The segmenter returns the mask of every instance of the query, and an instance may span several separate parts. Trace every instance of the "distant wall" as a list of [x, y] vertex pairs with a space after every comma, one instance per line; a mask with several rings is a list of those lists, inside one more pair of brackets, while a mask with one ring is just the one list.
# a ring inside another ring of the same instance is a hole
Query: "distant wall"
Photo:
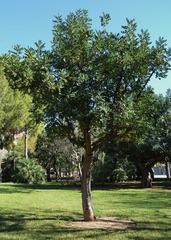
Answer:
[[[166, 171], [166, 170], [165, 166], [155, 166], [154, 168], [153, 166], [154, 178], [167, 178]], [[170, 174], [171, 172], [171, 167], [170, 169]]]

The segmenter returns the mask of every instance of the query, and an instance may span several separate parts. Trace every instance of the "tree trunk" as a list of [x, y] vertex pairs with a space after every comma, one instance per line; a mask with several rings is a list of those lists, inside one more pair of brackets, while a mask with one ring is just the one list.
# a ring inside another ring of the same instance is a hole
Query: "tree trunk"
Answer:
[[89, 159], [85, 157], [84, 163], [83, 163], [82, 180], [82, 203], [84, 219], [86, 221], [93, 221], [95, 219], [92, 207], [91, 190], [91, 159]]
[[28, 158], [28, 132], [26, 128], [25, 132], [24, 141], [24, 155], [27, 160]]
[[61, 167], [59, 167], [59, 177], [61, 180], [62, 174]]
[[0, 158], [0, 182], [2, 182], [2, 160]]
[[78, 163], [78, 170], [79, 178], [81, 181], [82, 178], [82, 174], [81, 165], [82, 164]]
[[95, 219], [94, 213], [93, 212], [91, 194], [91, 171], [93, 159], [93, 153], [91, 147], [91, 142], [90, 135], [89, 131], [86, 131], [84, 137], [85, 135], [85, 143], [86, 141], [85, 150], [85, 154], [83, 162], [82, 175], [82, 204], [84, 219], [86, 221], [94, 221]]
[[170, 179], [171, 178], [170, 169], [170, 165], [169, 161], [166, 161], [166, 166], [165, 164], [166, 169], [166, 173], [167, 179]]
[[50, 168], [49, 166], [46, 170], [47, 174], [47, 182], [51, 182], [50, 169]]
[[58, 176], [59, 176], [58, 172], [58, 168], [56, 167], [54, 167], [55, 171], [56, 182], [57, 180], [58, 182]]
[[150, 171], [146, 170], [143, 169], [142, 171], [142, 175], [141, 184], [142, 188], [151, 188], [152, 186], [152, 180], [150, 176]]

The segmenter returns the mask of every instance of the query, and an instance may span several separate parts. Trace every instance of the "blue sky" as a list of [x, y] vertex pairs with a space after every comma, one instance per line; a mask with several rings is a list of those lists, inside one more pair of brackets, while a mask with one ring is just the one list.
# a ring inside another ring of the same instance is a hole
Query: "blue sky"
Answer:
[[[124, 25], [126, 17], [130, 19], [135, 19], [138, 25], [138, 29], [148, 29], [151, 35], [152, 41], [155, 41], [159, 36], [163, 36], [168, 42], [168, 46], [171, 46], [171, 29], [170, 25], [171, 19], [171, 0], [0, 0], [0, 40], [1, 44], [0, 49], [0, 53], [4, 53], [11, 49], [16, 44], [20, 44], [25, 47], [29, 46], [33, 46], [34, 42], [40, 39], [46, 43], [47, 48], [49, 48], [52, 37], [51, 29], [52, 30], [54, 16], [59, 14], [65, 17], [68, 13], [77, 9], [82, 8], [88, 9], [90, 17], [93, 19], [93, 28], [99, 28], [99, 16], [104, 12], [110, 14], [112, 19], [109, 26], [109, 30], [116, 32], [120, 31], [122, 25]], [[167, 88], [171, 88], [171, 72], [169, 72], [168, 77], [160, 81], [155, 79], [152, 80], [152, 85], [157, 93], [165, 94]]]

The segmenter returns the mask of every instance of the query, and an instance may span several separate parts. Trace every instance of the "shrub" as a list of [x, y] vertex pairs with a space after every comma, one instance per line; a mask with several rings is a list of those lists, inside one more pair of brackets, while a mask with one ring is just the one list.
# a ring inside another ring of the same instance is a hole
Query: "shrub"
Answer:
[[18, 160], [17, 165], [14, 176], [14, 180], [15, 182], [26, 183], [39, 183], [45, 181], [44, 172], [42, 168], [37, 162], [35, 159], [19, 159], [19, 162]]
[[115, 182], [120, 182], [128, 180], [126, 179], [128, 178], [126, 173], [124, 169], [120, 167], [118, 168], [116, 168], [113, 172], [113, 178]]
[[2, 181], [4, 182], [8, 182], [13, 181], [15, 169], [16, 163], [16, 161], [17, 163], [20, 157], [15, 151], [10, 151], [7, 155], [5, 159], [3, 160], [2, 165]]
[[11, 152], [7, 157], [2, 167], [2, 177], [4, 182], [10, 181], [14, 182], [23, 183], [39, 183], [44, 181], [45, 180], [44, 171], [43, 169], [38, 163], [35, 159], [26, 159], [20, 156], [13, 152]]

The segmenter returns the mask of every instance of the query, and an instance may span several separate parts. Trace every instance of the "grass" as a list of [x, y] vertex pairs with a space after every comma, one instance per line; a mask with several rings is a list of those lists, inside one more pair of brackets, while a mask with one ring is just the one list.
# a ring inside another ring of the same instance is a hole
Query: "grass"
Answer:
[[171, 240], [171, 190], [158, 187], [149, 190], [130, 188], [118, 189], [120, 188], [106, 188], [102, 189], [98, 188], [93, 191], [93, 199], [94, 209], [97, 216], [110, 216], [117, 217], [121, 219], [130, 219], [135, 221], [136, 225], [133, 229], [125, 230], [74, 230], [65, 228], [65, 222], [71, 220], [80, 219], [82, 216], [80, 189], [76, 187], [63, 187], [56, 184], [32, 185], [10, 184], [0, 184], [0, 239], [3, 240], [53, 240], [61, 239], [65, 240], [78, 239], [85, 239], [138, 240]]

